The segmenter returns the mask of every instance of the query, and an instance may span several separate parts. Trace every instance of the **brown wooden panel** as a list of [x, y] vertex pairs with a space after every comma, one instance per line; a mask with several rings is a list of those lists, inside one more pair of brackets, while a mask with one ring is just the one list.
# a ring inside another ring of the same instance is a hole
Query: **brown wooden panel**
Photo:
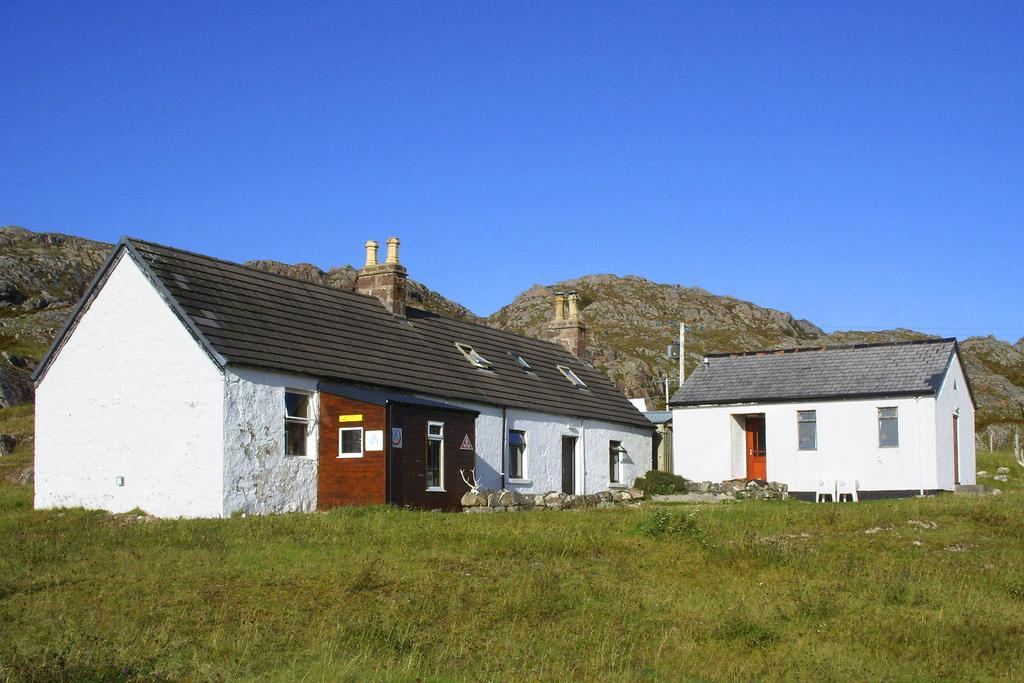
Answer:
[[[392, 449], [392, 500], [395, 504], [419, 508], [459, 510], [461, 498], [468, 488], [460, 475], [460, 469], [467, 471], [475, 467], [475, 451], [461, 449], [463, 439], [468, 436], [471, 443], [476, 446], [475, 414], [417, 407], [394, 405], [392, 409], [391, 426], [403, 428], [403, 447]], [[444, 492], [428, 491], [426, 485], [427, 424], [430, 420], [444, 423], [444, 457], [443, 468]]]
[[[365, 432], [373, 430], [386, 431], [386, 412], [384, 407], [321, 392], [320, 397], [320, 419], [318, 485], [318, 509], [326, 509], [343, 505], [362, 504], [383, 504], [387, 502], [386, 487], [386, 451], [365, 452]], [[364, 455], [360, 458], [338, 458], [339, 444], [339, 431], [340, 427], [364, 427]], [[339, 415], [363, 415], [362, 422], [339, 423]]]

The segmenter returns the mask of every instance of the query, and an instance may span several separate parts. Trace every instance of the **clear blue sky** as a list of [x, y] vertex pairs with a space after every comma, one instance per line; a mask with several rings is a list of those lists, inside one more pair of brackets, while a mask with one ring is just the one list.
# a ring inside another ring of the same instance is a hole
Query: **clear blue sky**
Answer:
[[791, 311], [830, 329], [905, 326], [958, 336], [990, 332], [1015, 342], [1024, 332], [1024, 2], [489, 3], [43, 2], [6, 0], [0, 4], [0, 222], [109, 240], [130, 234], [238, 261], [261, 257], [329, 265], [361, 262], [363, 241], [398, 234], [412, 276], [485, 315], [530, 286], [594, 272], [641, 275], [658, 281], [693, 285]]

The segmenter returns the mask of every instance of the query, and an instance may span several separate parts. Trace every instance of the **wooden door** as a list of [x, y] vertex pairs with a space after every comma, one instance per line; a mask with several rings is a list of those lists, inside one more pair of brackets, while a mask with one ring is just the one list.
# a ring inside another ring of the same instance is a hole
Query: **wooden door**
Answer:
[[746, 455], [747, 479], [767, 480], [765, 430], [765, 415], [751, 415], [746, 417], [745, 423], [746, 435]]
[[562, 450], [561, 463], [562, 467], [561, 488], [562, 492], [568, 494], [574, 494], [575, 476], [575, 463], [576, 437], [562, 436]]
[[959, 473], [959, 459], [958, 416], [954, 414], [953, 419], [953, 458], [954, 480], [954, 485], [960, 484]]

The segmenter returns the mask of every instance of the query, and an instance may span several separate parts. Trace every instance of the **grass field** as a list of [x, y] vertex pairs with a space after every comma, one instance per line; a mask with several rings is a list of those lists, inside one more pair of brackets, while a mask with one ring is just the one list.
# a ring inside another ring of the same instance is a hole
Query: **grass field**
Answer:
[[[365, 507], [318, 514], [194, 521], [166, 521], [77, 510], [33, 512], [30, 486], [0, 485], [0, 680], [333, 680], [379, 678], [392, 680], [595, 679], [623, 680], [793, 678], [858, 679], [998, 679], [1024, 677], [1024, 492], [1019, 491], [1023, 470], [1014, 465], [1003, 496], [937, 498], [838, 505], [769, 502], [468, 516]], [[992, 471], [1011, 457], [983, 454], [981, 467]], [[11, 469], [31, 457], [21, 450], [1, 467]], [[5, 413], [6, 429], [26, 415]]]

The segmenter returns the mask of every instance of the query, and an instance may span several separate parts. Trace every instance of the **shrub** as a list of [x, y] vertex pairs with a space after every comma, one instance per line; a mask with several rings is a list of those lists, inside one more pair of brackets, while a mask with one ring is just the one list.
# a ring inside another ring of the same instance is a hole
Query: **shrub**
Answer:
[[652, 470], [642, 477], [635, 479], [634, 486], [642, 491], [647, 495], [662, 494], [684, 493], [688, 492], [687, 480], [678, 475], [660, 471]]

